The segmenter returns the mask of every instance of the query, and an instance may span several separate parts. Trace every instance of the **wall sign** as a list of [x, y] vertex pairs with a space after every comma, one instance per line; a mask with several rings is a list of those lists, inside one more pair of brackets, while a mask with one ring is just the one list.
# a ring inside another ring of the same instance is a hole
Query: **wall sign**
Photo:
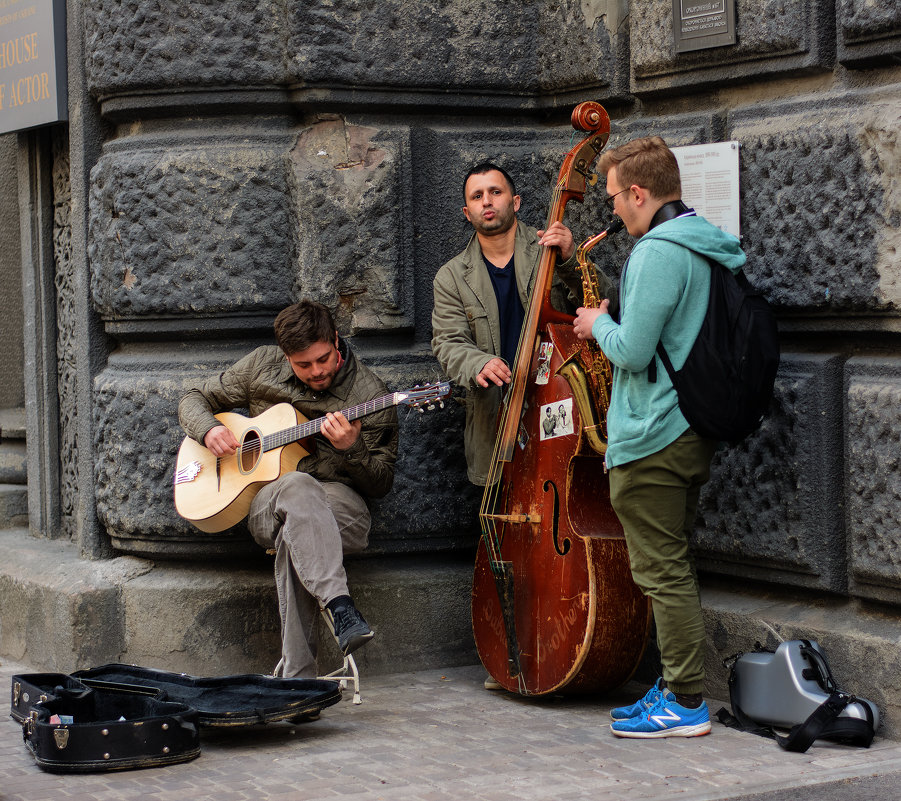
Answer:
[[682, 188], [682, 200], [690, 207], [722, 230], [740, 238], [739, 191], [739, 141], [722, 142], [671, 148], [679, 164]]
[[735, 0], [673, 0], [674, 39], [676, 52], [680, 53], [736, 43], [735, 24]]
[[58, 122], [67, 119], [66, 28], [65, 0], [0, 0], [0, 134]]

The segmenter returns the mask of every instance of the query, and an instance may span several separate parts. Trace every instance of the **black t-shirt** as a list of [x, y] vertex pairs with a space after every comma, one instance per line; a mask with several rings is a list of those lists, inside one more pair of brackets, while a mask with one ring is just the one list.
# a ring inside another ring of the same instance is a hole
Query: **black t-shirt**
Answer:
[[494, 265], [483, 256], [496, 296], [499, 314], [501, 337], [501, 351], [500, 356], [513, 368], [521, 329], [526, 314], [518, 294], [514, 266], [513, 256], [505, 267], [499, 268]]

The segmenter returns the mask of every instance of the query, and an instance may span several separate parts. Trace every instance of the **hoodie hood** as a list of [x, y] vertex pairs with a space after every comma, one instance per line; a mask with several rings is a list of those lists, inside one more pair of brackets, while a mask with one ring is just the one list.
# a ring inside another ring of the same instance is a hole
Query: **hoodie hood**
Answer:
[[734, 274], [738, 273], [746, 261], [746, 255], [741, 249], [740, 242], [736, 237], [721, 230], [701, 216], [685, 216], [668, 220], [658, 225], [638, 240], [636, 247], [646, 240], [661, 240], [675, 243], [723, 265]]

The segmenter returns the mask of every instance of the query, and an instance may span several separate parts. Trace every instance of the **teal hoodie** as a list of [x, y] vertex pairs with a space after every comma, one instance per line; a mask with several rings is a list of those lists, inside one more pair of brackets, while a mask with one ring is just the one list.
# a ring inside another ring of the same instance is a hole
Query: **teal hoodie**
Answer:
[[[710, 259], [719, 262], [736, 274], [747, 261], [737, 238], [724, 232], [699, 215], [670, 219], [656, 226], [636, 242], [625, 267], [620, 289], [620, 324], [607, 315], [598, 316], [591, 332], [614, 367], [613, 389], [608, 414], [608, 434], [607, 467], [614, 467], [655, 453], [675, 441], [689, 426], [679, 409], [676, 392], [662, 363], [655, 352], [658, 340], [662, 342], [676, 370], [681, 369], [700, 330], [707, 309], [710, 286]], [[656, 383], [648, 382], [648, 368], [652, 359], [656, 360]]]

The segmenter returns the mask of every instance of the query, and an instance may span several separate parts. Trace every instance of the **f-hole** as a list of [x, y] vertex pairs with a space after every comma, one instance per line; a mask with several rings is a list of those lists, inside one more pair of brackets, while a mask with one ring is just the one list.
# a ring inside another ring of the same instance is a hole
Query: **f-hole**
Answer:
[[261, 456], [261, 438], [259, 430], [255, 429], [249, 429], [245, 434], [240, 447], [240, 468], [242, 473], [246, 474], [252, 472], [257, 465]]
[[551, 480], [547, 480], [543, 485], [544, 492], [553, 491], [553, 534], [554, 546], [557, 553], [562, 556], [567, 554], [571, 545], [569, 538], [564, 538], [561, 544], [558, 538], [559, 536], [559, 495], [556, 486]]

